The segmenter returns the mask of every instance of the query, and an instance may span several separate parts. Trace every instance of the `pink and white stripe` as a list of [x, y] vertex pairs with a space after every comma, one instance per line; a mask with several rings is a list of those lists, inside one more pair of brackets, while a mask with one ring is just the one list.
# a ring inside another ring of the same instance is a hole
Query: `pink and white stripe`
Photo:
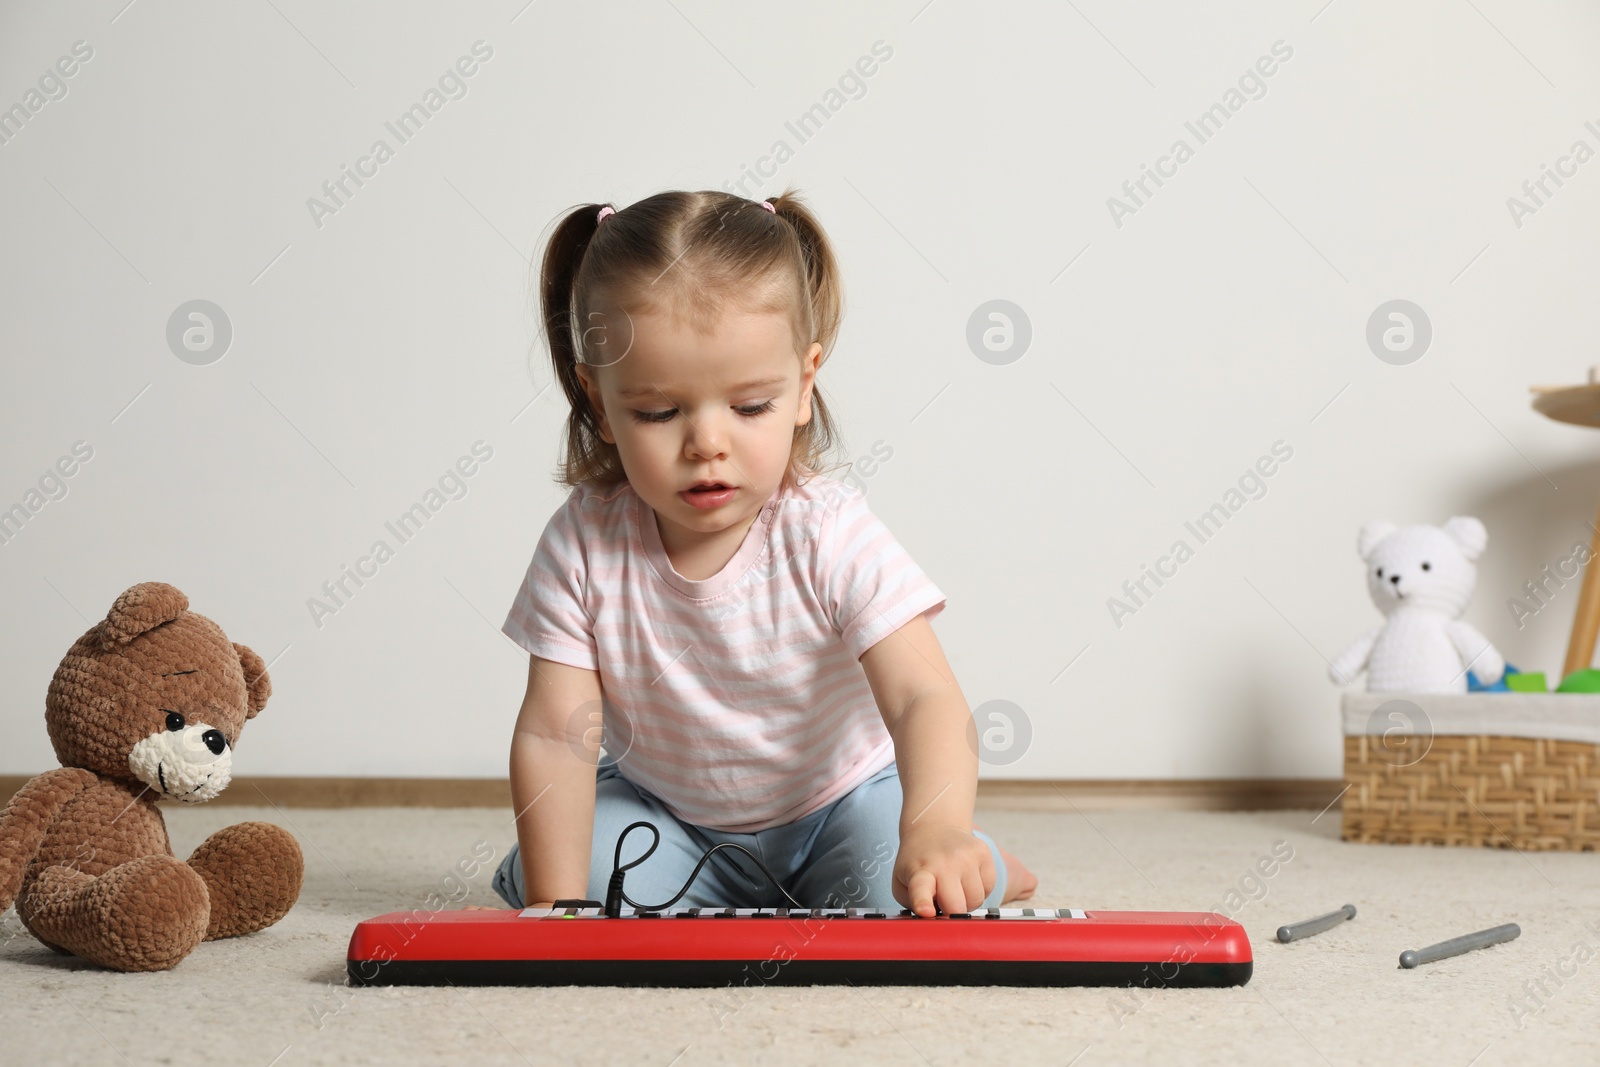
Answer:
[[671, 566], [653, 512], [626, 482], [609, 490], [577, 486], [546, 526], [502, 630], [534, 656], [600, 672], [607, 736], [619, 751], [622, 775], [659, 797], [678, 818], [701, 826], [746, 833], [795, 821], [843, 796], [894, 759], [893, 747], [858, 659], [868, 648], [920, 614], [937, 617], [946, 599], [867, 505], [861, 490], [821, 475], [770, 498], [734, 556], [719, 573], [703, 580], [686, 579]]

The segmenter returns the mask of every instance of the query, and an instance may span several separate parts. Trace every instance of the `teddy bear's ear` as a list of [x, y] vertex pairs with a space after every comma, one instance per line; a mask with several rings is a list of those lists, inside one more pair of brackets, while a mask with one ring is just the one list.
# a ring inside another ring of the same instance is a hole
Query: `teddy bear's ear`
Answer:
[[1464, 556], [1470, 560], [1476, 559], [1486, 547], [1487, 539], [1487, 532], [1483, 523], [1477, 518], [1468, 516], [1455, 516], [1447, 520], [1443, 525], [1443, 530], [1460, 545]]
[[145, 582], [130, 587], [117, 598], [102, 625], [100, 642], [103, 650], [110, 651], [155, 627], [177, 618], [190, 607], [186, 595], [173, 586], [160, 582]]
[[1358, 536], [1358, 555], [1364, 560], [1368, 558], [1379, 543], [1396, 530], [1396, 524], [1387, 520], [1376, 519], [1367, 521], [1362, 527]]
[[247, 719], [253, 718], [263, 709], [271, 694], [271, 682], [264, 662], [261, 657], [248, 647], [238, 643], [233, 643], [233, 647], [239, 656], [248, 690], [248, 708]]

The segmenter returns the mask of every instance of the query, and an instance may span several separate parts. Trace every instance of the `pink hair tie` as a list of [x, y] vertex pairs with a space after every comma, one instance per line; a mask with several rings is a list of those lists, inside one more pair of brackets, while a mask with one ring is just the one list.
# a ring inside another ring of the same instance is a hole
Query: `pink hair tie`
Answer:
[[597, 215], [597, 224], [604, 221], [609, 216], [615, 214], [615, 209], [609, 205], [601, 208]]
[[763, 200], [760, 205], [770, 212], [776, 214], [775, 207], [770, 202]]

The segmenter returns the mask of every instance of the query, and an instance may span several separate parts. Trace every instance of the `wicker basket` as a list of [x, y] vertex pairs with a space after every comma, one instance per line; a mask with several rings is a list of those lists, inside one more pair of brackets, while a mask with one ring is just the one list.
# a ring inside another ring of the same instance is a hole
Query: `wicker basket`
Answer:
[[1600, 848], [1600, 696], [1565, 694], [1474, 693], [1470, 694], [1373, 694], [1352, 692], [1343, 695], [1345, 791], [1342, 795], [1343, 839], [1364, 842], [1512, 847], [1523, 850], [1592, 850]]

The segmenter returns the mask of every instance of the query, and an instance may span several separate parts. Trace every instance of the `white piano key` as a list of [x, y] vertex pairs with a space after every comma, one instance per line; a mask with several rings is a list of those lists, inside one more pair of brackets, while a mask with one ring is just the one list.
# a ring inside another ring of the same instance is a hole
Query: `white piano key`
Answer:
[[[1087, 912], [1081, 909], [1015, 908], [1002, 907], [991, 909], [975, 909], [969, 914], [975, 919], [997, 915], [1002, 919], [1043, 919], [1058, 918], [1087, 919]], [[565, 908], [532, 907], [519, 910], [518, 917], [539, 918], [570, 915], [575, 918], [604, 918], [604, 908]], [[907, 918], [899, 910], [866, 908], [822, 909], [822, 918], [859, 918], [881, 910], [885, 918]], [[709, 918], [726, 909], [716, 908], [677, 907], [653, 913], [665, 917], [688, 917]], [[737, 916], [748, 917], [760, 914], [775, 914], [776, 908], [738, 908], [733, 910]], [[621, 917], [637, 917], [640, 910], [625, 904], [620, 910]], [[803, 918], [809, 913], [800, 912]]]

